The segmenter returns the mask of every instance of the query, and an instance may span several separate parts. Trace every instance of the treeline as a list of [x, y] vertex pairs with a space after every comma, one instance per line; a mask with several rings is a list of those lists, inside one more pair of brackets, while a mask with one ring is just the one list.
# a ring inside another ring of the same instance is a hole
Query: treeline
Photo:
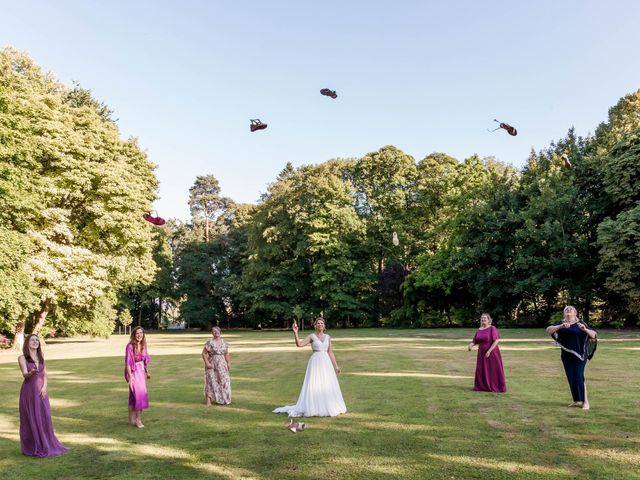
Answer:
[[438, 152], [417, 160], [390, 145], [357, 159], [339, 159], [297, 168], [288, 163], [256, 205], [239, 204], [224, 196], [214, 175], [199, 176], [190, 191], [191, 221], [169, 220], [164, 227], [154, 227], [142, 219], [156, 197], [157, 184], [152, 165], [133, 139], [122, 141], [110, 110], [79, 85], [66, 87], [42, 71], [26, 56], [8, 48], [0, 52], [0, 332], [18, 336], [31, 331], [102, 335], [111, 332], [117, 319], [154, 328], [185, 320], [190, 326], [281, 327], [322, 314], [330, 326], [391, 326], [416, 327], [472, 324], [480, 311], [489, 311], [503, 325], [545, 325], [567, 303], [575, 304], [583, 318], [603, 325], [636, 326], [640, 309], [640, 90], [621, 99], [592, 135], [582, 139], [572, 132], [530, 156], [521, 171], [491, 158], [470, 157], [461, 161]]
[[199, 177], [191, 191], [192, 223], [165, 230], [174, 248], [174, 261], [168, 263], [175, 290], [166, 297], [180, 298], [182, 318], [193, 326], [217, 322], [226, 326], [281, 327], [322, 314], [331, 326], [402, 326], [419, 327], [473, 324], [481, 311], [489, 311], [504, 325], [546, 325], [567, 303], [575, 304], [583, 318], [601, 325], [626, 326], [637, 325], [640, 303], [640, 91], [622, 98], [609, 112], [609, 117], [587, 139], [576, 136], [573, 130], [544, 150], [531, 153], [522, 171], [493, 159], [474, 156], [461, 161], [437, 152], [418, 161], [391, 145], [357, 159], [328, 161], [322, 164], [294, 168], [288, 164], [256, 206], [238, 205], [222, 197], [214, 176]]

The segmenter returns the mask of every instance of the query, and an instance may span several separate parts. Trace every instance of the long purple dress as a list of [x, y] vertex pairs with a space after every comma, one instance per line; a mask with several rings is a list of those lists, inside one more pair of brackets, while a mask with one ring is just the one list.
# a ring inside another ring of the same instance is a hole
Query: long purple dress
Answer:
[[478, 329], [474, 335], [473, 342], [479, 346], [478, 350], [474, 384], [473, 391], [485, 391], [497, 393], [502, 393], [506, 392], [506, 383], [501, 355], [498, 345], [492, 352], [488, 358], [484, 357], [494, 341], [501, 338], [498, 330], [495, 326], [491, 326], [485, 329]]
[[129, 381], [127, 370], [127, 366], [131, 367], [132, 376], [132, 380], [129, 386], [129, 398], [128, 405], [138, 411], [144, 410], [148, 408], [148, 396], [146, 384], [146, 367], [150, 360], [148, 353], [145, 346], [144, 352], [140, 353], [134, 355], [134, 350], [133, 346], [130, 342], [126, 347], [125, 366], [124, 372], [125, 380]]
[[[19, 404], [20, 422], [20, 436], [21, 450], [24, 455], [40, 457], [46, 457], [60, 455], [70, 450], [60, 443], [54, 433], [51, 415], [50, 404], [48, 394], [43, 399], [39, 394], [45, 382], [44, 361], [38, 367], [37, 375], [24, 380], [20, 392]], [[33, 370], [35, 366], [34, 362], [26, 360], [27, 371]]]

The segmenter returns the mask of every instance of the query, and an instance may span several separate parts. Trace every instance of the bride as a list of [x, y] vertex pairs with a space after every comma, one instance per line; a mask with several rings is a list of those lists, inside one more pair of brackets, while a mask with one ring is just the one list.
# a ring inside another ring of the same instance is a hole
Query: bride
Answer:
[[302, 342], [298, 337], [298, 328], [297, 323], [293, 323], [292, 329], [297, 347], [304, 347], [311, 344], [313, 352], [309, 360], [303, 384], [297, 403], [294, 405], [277, 408], [272, 412], [277, 413], [286, 413], [291, 417], [336, 416], [347, 411], [341, 392], [337, 377], [340, 371], [331, 347], [331, 337], [325, 333], [325, 324], [323, 318], [317, 318], [314, 325], [315, 333], [308, 335]]

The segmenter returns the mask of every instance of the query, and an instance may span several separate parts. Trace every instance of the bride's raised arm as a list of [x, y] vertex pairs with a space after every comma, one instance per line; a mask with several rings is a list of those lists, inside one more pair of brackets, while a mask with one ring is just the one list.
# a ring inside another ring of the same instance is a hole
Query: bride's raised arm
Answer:
[[295, 342], [297, 347], [303, 347], [311, 343], [312, 339], [311, 338], [311, 334], [306, 337], [301, 342], [298, 336], [298, 327], [297, 322], [294, 321], [292, 327], [292, 328], [294, 335]]

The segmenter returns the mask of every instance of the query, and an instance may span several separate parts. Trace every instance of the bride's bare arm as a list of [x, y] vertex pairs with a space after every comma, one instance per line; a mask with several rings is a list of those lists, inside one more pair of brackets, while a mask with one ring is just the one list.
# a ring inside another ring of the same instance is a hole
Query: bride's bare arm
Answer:
[[301, 342], [298, 336], [298, 327], [296, 322], [294, 321], [292, 328], [294, 335], [295, 342], [297, 347], [303, 347], [309, 344], [312, 340], [310, 335], [304, 338]]
[[342, 370], [338, 367], [336, 359], [332, 349], [331, 338], [329, 338], [329, 346], [327, 352], [333, 364], [335, 372], [339, 374]]

